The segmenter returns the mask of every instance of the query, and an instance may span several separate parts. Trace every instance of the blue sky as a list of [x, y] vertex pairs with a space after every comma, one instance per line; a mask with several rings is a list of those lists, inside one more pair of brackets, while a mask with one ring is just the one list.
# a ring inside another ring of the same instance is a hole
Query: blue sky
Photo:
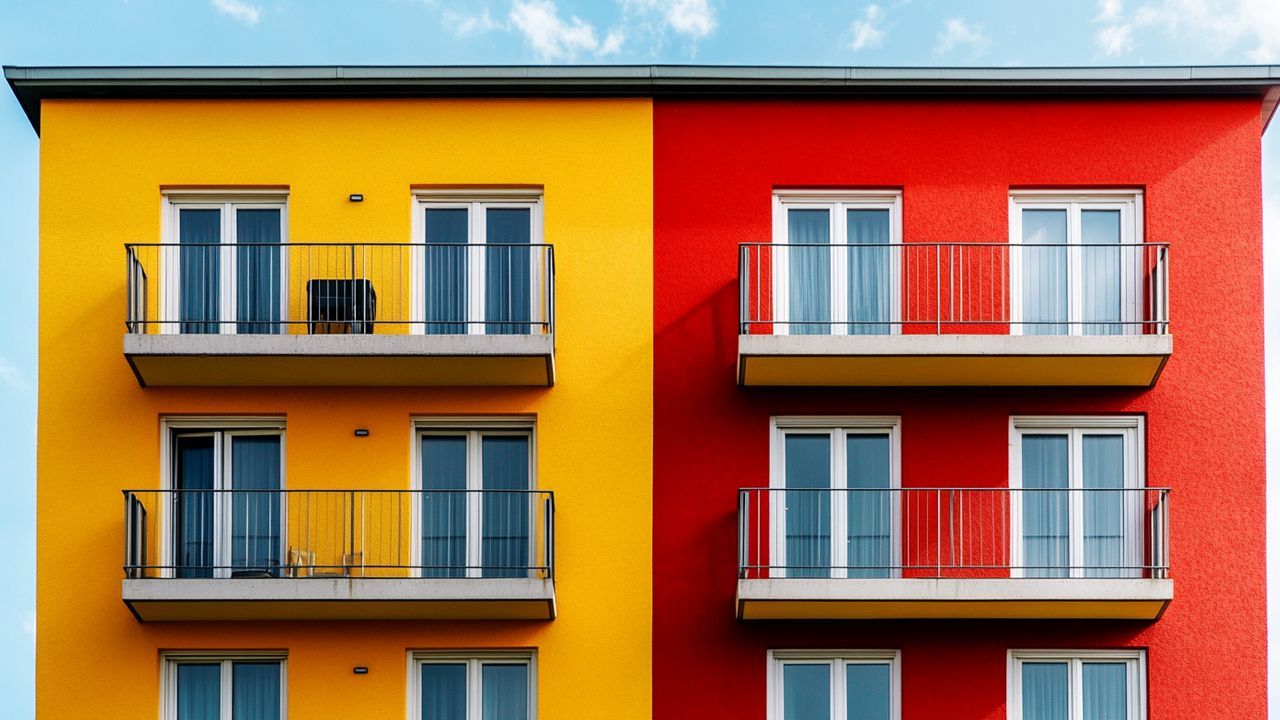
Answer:
[[[345, 64], [676, 63], [868, 65], [1095, 65], [1280, 63], [1280, 3], [1276, 0], [1137, 0], [1005, 1], [881, 0], [877, 2], [741, 0], [360, 0], [0, 0], [0, 64]], [[9, 268], [0, 289], [0, 544], [7, 589], [0, 596], [0, 705], [12, 719], [32, 716], [32, 653], [34, 633], [34, 481], [36, 356], [37, 139], [7, 89], [0, 93], [0, 263]], [[1268, 346], [1276, 349], [1280, 316], [1280, 129], [1272, 128], [1264, 142], [1264, 189], [1267, 212]], [[1280, 355], [1271, 352], [1268, 363], [1269, 427], [1280, 428]], [[1272, 558], [1276, 557], [1276, 492], [1272, 487]], [[1272, 693], [1272, 718], [1280, 718], [1280, 692]], [[1270, 477], [1280, 477], [1273, 452]]]

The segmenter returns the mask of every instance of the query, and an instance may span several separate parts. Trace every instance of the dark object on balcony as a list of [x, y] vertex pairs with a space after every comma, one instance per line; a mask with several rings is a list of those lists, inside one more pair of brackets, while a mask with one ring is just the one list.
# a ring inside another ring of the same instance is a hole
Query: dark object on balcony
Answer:
[[372, 334], [376, 317], [376, 294], [371, 282], [366, 279], [317, 279], [307, 281], [309, 334]]

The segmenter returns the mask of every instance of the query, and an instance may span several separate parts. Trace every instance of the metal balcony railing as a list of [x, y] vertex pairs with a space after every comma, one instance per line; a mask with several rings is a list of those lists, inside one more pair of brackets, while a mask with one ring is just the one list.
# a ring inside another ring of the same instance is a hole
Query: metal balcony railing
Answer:
[[1169, 490], [1164, 488], [1096, 489], [925, 488], [869, 489], [757, 489], [739, 490], [739, 577], [743, 579], [812, 578], [1165, 578], [1169, 577]]
[[970, 242], [924, 243], [911, 242], [892, 244], [812, 244], [746, 243], [739, 246], [740, 334], [807, 335], [968, 334], [1075, 335], [1132, 335], [1169, 333], [1167, 243], [1094, 244], [1047, 244]]
[[176, 243], [126, 245], [127, 331], [133, 333], [237, 334], [552, 334], [554, 330], [554, 261], [550, 244], [298, 243], [277, 244]]
[[129, 578], [554, 578], [554, 497], [549, 490], [126, 490], [125, 495], [125, 575]]

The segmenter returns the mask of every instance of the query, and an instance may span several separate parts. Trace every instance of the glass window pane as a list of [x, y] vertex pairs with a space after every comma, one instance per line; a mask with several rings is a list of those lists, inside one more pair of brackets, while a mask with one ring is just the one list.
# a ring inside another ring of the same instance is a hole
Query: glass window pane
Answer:
[[173, 481], [176, 525], [174, 535], [177, 576], [181, 578], [213, 577], [214, 559], [214, 471], [215, 439], [212, 435], [196, 436], [179, 435], [175, 437], [175, 460]]
[[231, 560], [233, 577], [273, 576], [277, 574], [281, 565], [281, 494], [277, 492], [258, 492], [265, 490], [279, 490], [281, 486], [281, 473], [280, 437], [276, 435], [231, 436], [232, 489], [247, 491], [230, 493], [231, 509]]
[[859, 663], [846, 665], [846, 684], [847, 720], [890, 720], [891, 671], [889, 663], [880, 664]]
[[831, 317], [830, 240], [830, 215], [827, 209], [792, 209], [787, 211], [788, 231], [788, 296], [790, 317], [789, 334], [829, 334]]
[[425, 209], [425, 266], [424, 270], [425, 334], [463, 334], [467, 333], [468, 257], [469, 221], [467, 208], [432, 209]]
[[179, 332], [184, 333], [214, 334], [219, 332], [220, 306], [220, 269], [221, 213], [220, 209], [179, 209], [179, 273], [178, 308]]
[[1048, 663], [1026, 662], [1021, 664], [1022, 670], [1021, 684], [1022, 690], [1022, 720], [1069, 720], [1068, 663]]
[[783, 666], [783, 720], [831, 720], [831, 696], [830, 679], [831, 669], [829, 663], [817, 664], [787, 663]]
[[1122, 255], [1121, 240], [1121, 210], [1081, 210], [1082, 272], [1081, 285], [1083, 321], [1083, 333], [1089, 335], [1114, 335], [1124, 333], [1121, 301], [1122, 279], [1121, 266], [1126, 256]]
[[281, 247], [281, 209], [236, 209], [236, 333], [280, 334], [283, 251]]
[[1128, 720], [1127, 675], [1126, 663], [1121, 662], [1085, 662], [1082, 669], [1084, 720]]
[[177, 720], [218, 720], [220, 711], [221, 668], [219, 663], [182, 663], [177, 666]]
[[422, 577], [462, 577], [466, 576], [467, 501], [466, 492], [467, 460], [467, 438], [461, 435], [443, 436], [426, 436], [421, 438], [422, 524]]
[[281, 703], [280, 666], [279, 662], [234, 662], [232, 666], [233, 683], [232, 688], [232, 720], [279, 720]]
[[890, 211], [886, 209], [851, 209], [846, 212], [848, 248], [842, 248], [849, 254], [848, 261], [849, 294], [848, 301], [848, 333], [852, 335], [887, 334], [891, 330], [887, 323], [891, 318], [894, 285], [891, 264]]
[[482, 469], [483, 495], [481, 555], [482, 573], [485, 577], [525, 577], [530, 563], [530, 496], [525, 492], [505, 492], [529, 490], [529, 436], [483, 436], [482, 441]]
[[887, 489], [890, 485], [890, 436], [886, 434], [849, 434], [846, 439], [847, 487], [847, 535], [848, 577], [888, 577], [892, 560], [892, 493]]
[[422, 663], [421, 668], [421, 720], [467, 720], [467, 666], [463, 663]]
[[482, 667], [482, 720], [527, 720], [529, 712], [528, 703], [528, 665], [523, 663], [485, 663]]
[[531, 265], [532, 213], [530, 208], [488, 208], [486, 212], [486, 249], [485, 314], [487, 334], [528, 334], [531, 302]]
[[1086, 577], [1122, 577], [1132, 573], [1132, 569], [1126, 569], [1126, 529], [1127, 503], [1137, 501], [1140, 496], [1124, 492], [1124, 435], [1087, 435], [1083, 437], [1082, 451], [1083, 457], [1084, 562]]
[[1059, 335], [1068, 333], [1066, 322], [1069, 318], [1067, 231], [1067, 210], [1025, 209], [1022, 213], [1022, 306], [1022, 333], [1028, 335]]
[[828, 577], [830, 573], [831, 527], [831, 437], [826, 434], [809, 434], [789, 433], [784, 436], [785, 450], [785, 474], [786, 564], [788, 577]]
[[1023, 574], [1027, 577], [1066, 577], [1069, 573], [1070, 556], [1069, 531], [1069, 485], [1068, 436], [1064, 434], [1023, 434], [1022, 439], [1022, 489], [1020, 493], [1022, 508]]

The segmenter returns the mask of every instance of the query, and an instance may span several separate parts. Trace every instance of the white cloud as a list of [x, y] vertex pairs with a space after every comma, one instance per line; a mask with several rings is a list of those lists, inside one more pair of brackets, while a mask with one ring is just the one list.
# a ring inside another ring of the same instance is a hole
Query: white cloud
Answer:
[[443, 11], [441, 17], [442, 22], [449, 31], [460, 37], [466, 37], [486, 33], [501, 28], [501, 24], [494, 20], [486, 6], [479, 14], [469, 15], [449, 9]]
[[980, 55], [989, 47], [990, 41], [980, 26], [971, 25], [962, 18], [950, 18], [945, 21], [943, 29], [938, 35], [935, 52], [939, 54], [946, 54], [958, 48], [967, 47], [973, 56]]
[[570, 16], [567, 21], [561, 18], [553, 0], [515, 0], [508, 17], [510, 22], [543, 61], [573, 61], [580, 52], [599, 56], [617, 53], [620, 49], [624, 37], [618, 33], [612, 33], [602, 42], [598, 40], [594, 26], [575, 16]]
[[853, 22], [850, 29], [852, 37], [849, 47], [856, 52], [868, 48], [877, 48], [883, 43], [884, 32], [879, 23], [885, 13], [876, 3], [866, 6], [862, 19]]
[[656, 13], [660, 15], [665, 26], [678, 33], [695, 40], [709, 37], [718, 25], [709, 0], [620, 0], [625, 12], [640, 14]]
[[261, 8], [242, 0], [211, 0], [211, 4], [219, 12], [237, 21], [250, 26], [254, 26], [259, 22], [261, 15]]
[[1095, 21], [1104, 25], [1094, 37], [1099, 51], [1108, 56], [1121, 55], [1133, 50], [1135, 32], [1149, 30], [1159, 32], [1169, 39], [1206, 52], [1216, 57], [1242, 52], [1251, 62], [1266, 63], [1280, 61], [1280, 3], [1275, 0], [1149, 0], [1127, 16], [1119, 0], [1100, 0], [1099, 13]]
[[5, 357], [0, 356], [0, 384], [21, 392], [25, 392], [30, 388], [22, 373], [16, 365]]

